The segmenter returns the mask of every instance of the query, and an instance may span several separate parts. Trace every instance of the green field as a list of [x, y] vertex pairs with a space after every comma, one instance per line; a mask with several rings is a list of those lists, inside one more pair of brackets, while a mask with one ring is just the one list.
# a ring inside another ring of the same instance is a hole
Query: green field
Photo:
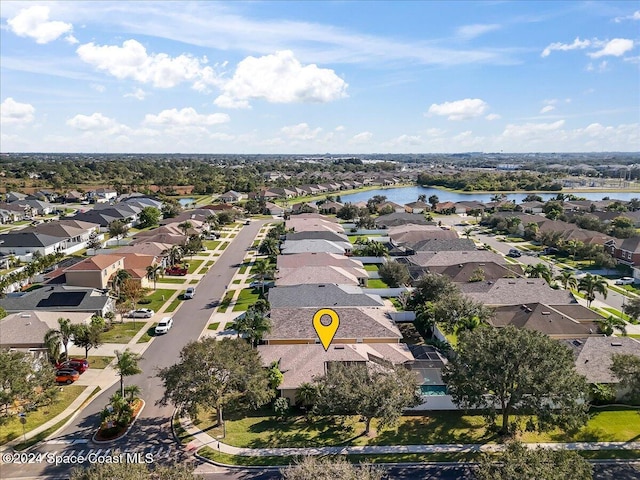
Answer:
[[204, 260], [197, 259], [195, 260], [191, 260], [187, 262], [189, 265], [188, 269], [188, 273], [191, 274], [196, 272], [203, 262]]
[[168, 289], [160, 289], [153, 291], [148, 295], [144, 298], [151, 300], [151, 303], [141, 304], [143, 303], [138, 302], [139, 308], [148, 308], [153, 310], [156, 312], [161, 309], [161, 308], [174, 292], [174, 290]]
[[103, 343], [120, 343], [124, 344], [128, 343], [143, 326], [144, 326], [148, 319], [136, 319], [134, 324], [133, 319], [125, 323], [114, 323], [109, 331], [103, 333], [102, 338]]
[[245, 289], [241, 290], [232, 311], [245, 311], [258, 300], [259, 296], [259, 289]]
[[111, 356], [88, 356], [87, 359], [91, 369], [103, 369], [110, 364], [115, 357]]
[[173, 276], [166, 278], [159, 278], [156, 283], [173, 284], [183, 284], [187, 282], [187, 280], [183, 278], [180, 278]]
[[157, 325], [157, 323], [153, 323], [150, 328], [148, 328], [146, 332], [138, 339], [137, 343], [145, 343], [151, 340], [155, 335], [155, 328]]
[[367, 264], [363, 266], [366, 271], [370, 271], [377, 272], [379, 269], [379, 264]]

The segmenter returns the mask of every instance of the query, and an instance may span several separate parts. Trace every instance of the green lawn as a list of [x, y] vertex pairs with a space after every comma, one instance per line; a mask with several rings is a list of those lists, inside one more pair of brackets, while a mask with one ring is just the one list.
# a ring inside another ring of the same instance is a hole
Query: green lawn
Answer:
[[153, 310], [156, 312], [160, 309], [171, 296], [174, 292], [174, 290], [168, 289], [158, 289], [153, 291], [148, 295], [144, 298], [152, 300], [150, 303], [143, 304], [139, 302], [138, 303], [139, 308], [148, 308]]
[[229, 244], [228, 242], [224, 242], [226, 243], [222, 243], [219, 248], [221, 250], [225, 250]]
[[102, 339], [103, 343], [128, 343], [143, 326], [146, 323], [147, 319], [136, 319], [134, 323], [133, 321], [125, 323], [114, 323], [111, 329], [103, 334]]
[[364, 264], [364, 269], [367, 271], [377, 272], [379, 269], [380, 264], [366, 264], [365, 266]]
[[[461, 412], [433, 412], [429, 415], [403, 416], [396, 428], [379, 431], [376, 437], [371, 438], [361, 435], [364, 430], [364, 423], [356, 416], [342, 418], [320, 417], [310, 421], [301, 416], [293, 416], [280, 421], [262, 411], [253, 413], [245, 417], [236, 416], [232, 413], [227, 413], [225, 443], [239, 447], [255, 448], [282, 447], [308, 447], [338, 445], [400, 445], [466, 443], [494, 443], [500, 439], [487, 428], [484, 418], [480, 415], [466, 415]], [[524, 442], [548, 442], [635, 441], [640, 433], [637, 410], [608, 410], [594, 413], [587, 425], [572, 435], [558, 430], [544, 433], [523, 433], [518, 438]], [[212, 436], [221, 435], [220, 429], [215, 426], [215, 411], [200, 413], [197, 427], [208, 430]]]
[[[69, 385], [60, 387], [61, 391], [58, 395], [57, 399], [51, 404], [27, 413], [25, 428], [27, 432], [36, 428], [59, 414], [67, 408], [87, 387], [74, 385]], [[0, 430], [0, 444], [4, 444], [22, 435], [23, 431], [23, 427], [17, 416], [11, 418], [4, 424]]]
[[167, 278], [159, 278], [156, 283], [175, 284], [183, 284], [187, 282], [187, 280], [183, 278], [174, 277], [171, 277]]
[[214, 265], [215, 262], [212, 260], [208, 261], [207, 261], [205, 265], [206, 267], [210, 267]]
[[207, 250], [214, 250], [219, 246], [221, 242], [218, 240], [206, 240], [202, 242], [204, 246], [205, 246]]
[[187, 262], [189, 265], [188, 269], [188, 273], [191, 274], [196, 272], [203, 262], [204, 260], [197, 259], [195, 260], [190, 260]]
[[220, 324], [220, 322], [214, 322], [216, 323], [209, 324], [207, 328], [210, 330], [217, 330]]
[[190, 281], [189, 284], [198, 284], [199, 282], [199, 280], [198, 279], [194, 279]]
[[245, 311], [258, 300], [260, 291], [256, 288], [257, 289], [245, 289], [241, 290], [237, 299], [236, 303], [233, 308], [233, 311]]
[[379, 279], [368, 279], [367, 282], [367, 288], [389, 288], [388, 286], [383, 280]]
[[614, 308], [610, 307], [603, 307], [603, 311], [604, 310], [616, 316], [621, 318], [626, 321], [631, 321], [630, 317], [624, 313]]
[[157, 325], [157, 323], [153, 323], [151, 327], [138, 339], [137, 343], [145, 343], [151, 340], [155, 335], [155, 328]]
[[239, 270], [240, 275], [241, 274], [244, 274], [246, 271], [248, 267], [248, 265], [243, 263]]
[[173, 300], [165, 310], [166, 313], [170, 313], [175, 311], [177, 308], [182, 302], [183, 301], [180, 295], [175, 299]]
[[239, 279], [235, 279], [237, 280], [233, 280], [232, 283], [233, 284], [240, 284], [241, 282], [241, 280]]
[[87, 359], [91, 369], [103, 369], [116, 357], [110, 356], [88, 356]]
[[233, 297], [235, 290], [230, 290], [225, 293], [225, 294], [218, 308], [219, 313], [220, 312], [225, 312], [229, 306]]

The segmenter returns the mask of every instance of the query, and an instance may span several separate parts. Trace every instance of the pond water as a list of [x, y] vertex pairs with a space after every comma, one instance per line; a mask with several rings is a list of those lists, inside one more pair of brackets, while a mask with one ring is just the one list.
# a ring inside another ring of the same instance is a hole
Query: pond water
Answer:
[[194, 198], [182, 198], [178, 200], [180, 201], [179, 202], [182, 207], [185, 207], [192, 204], [196, 202], [196, 199]]
[[[448, 191], [431, 187], [412, 186], [408, 187], [386, 188], [364, 191], [346, 195], [341, 195], [341, 203], [349, 202], [353, 203], [362, 201], [366, 201], [376, 195], [382, 195], [387, 197], [387, 200], [392, 201], [401, 205], [416, 201], [419, 195], [426, 195], [427, 200], [432, 195], [436, 195], [440, 202], [451, 201], [451, 202], [468, 201], [473, 201], [490, 202], [494, 193], [473, 192], [465, 193]], [[597, 191], [599, 192], [575, 193], [576, 197], [583, 197], [589, 200], [600, 200], [604, 197], [625, 201], [635, 198], [640, 198], [640, 192], [619, 192]], [[519, 204], [529, 193], [507, 193], [507, 200], [514, 200]], [[552, 193], [534, 193], [541, 197], [545, 201], [555, 197], [559, 192]], [[570, 192], [562, 192], [566, 194]]]

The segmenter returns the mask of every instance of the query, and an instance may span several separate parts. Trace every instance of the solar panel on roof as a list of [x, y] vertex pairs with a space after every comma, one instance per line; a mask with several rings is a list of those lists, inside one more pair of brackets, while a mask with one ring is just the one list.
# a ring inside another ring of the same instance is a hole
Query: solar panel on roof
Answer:
[[37, 307], [41, 308], [50, 307], [55, 307], [78, 306], [83, 300], [85, 296], [86, 292], [53, 292], [48, 298], [42, 299], [39, 303], [38, 301]]

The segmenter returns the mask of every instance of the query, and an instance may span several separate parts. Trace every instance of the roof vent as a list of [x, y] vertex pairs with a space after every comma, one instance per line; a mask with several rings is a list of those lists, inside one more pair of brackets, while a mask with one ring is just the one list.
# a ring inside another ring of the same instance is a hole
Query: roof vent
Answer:
[[544, 315], [549, 315], [552, 313], [549, 311], [542, 311], [541, 314]]
[[325, 287], [325, 285], [324, 284], [320, 284], [320, 285], [317, 286], [319, 287]]
[[513, 285], [517, 283], [514, 281], [509, 281], [508, 283]]
[[334, 346], [334, 349], [337, 350], [344, 350], [345, 348], [345, 346], [343, 345], [338, 345]]
[[611, 346], [616, 346], [614, 347], [622, 346], [622, 342], [611, 342]]
[[21, 318], [29, 318], [32, 316], [29, 314], [23, 314], [22, 313]]
[[485, 264], [484, 263], [480, 263], [477, 265], [481, 266], [485, 266]]
[[578, 346], [582, 345], [583, 342], [579, 340], [575, 339], [577, 340], [573, 340], [573, 345]]

